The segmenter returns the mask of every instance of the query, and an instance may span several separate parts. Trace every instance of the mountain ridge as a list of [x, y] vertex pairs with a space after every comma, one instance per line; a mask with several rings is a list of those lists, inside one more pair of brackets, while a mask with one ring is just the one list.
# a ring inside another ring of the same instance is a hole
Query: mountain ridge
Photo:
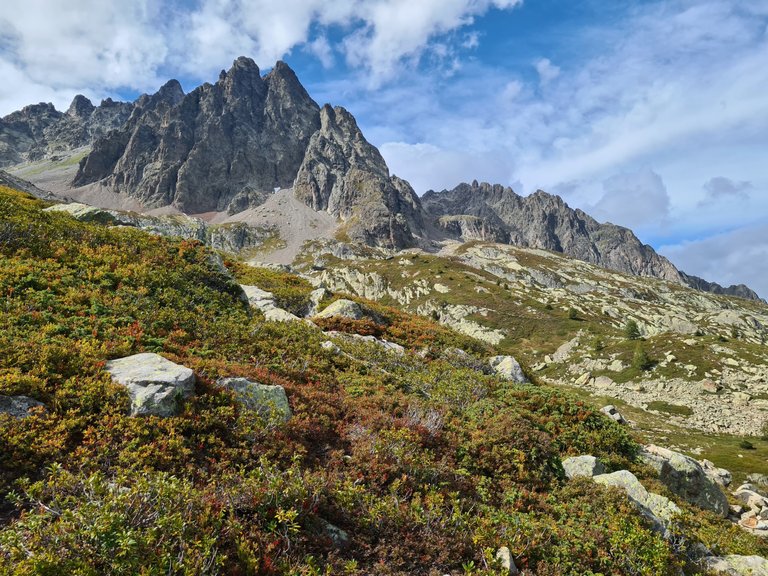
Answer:
[[177, 80], [169, 80], [153, 95], [144, 94], [131, 104], [104, 100], [98, 107], [79, 94], [64, 113], [47, 104], [31, 105], [0, 119], [0, 167], [47, 158], [55, 162], [63, 151], [89, 146], [70, 182], [74, 191], [96, 186], [95, 198], [104, 193], [138, 202], [147, 209], [173, 209], [187, 214], [238, 213], [263, 205], [276, 189], [292, 188], [296, 198], [314, 210], [326, 212], [339, 220], [337, 235], [368, 245], [396, 249], [419, 247], [435, 251], [443, 239], [484, 240], [551, 250], [591, 263], [631, 274], [657, 277], [705, 291], [754, 299], [759, 295], [744, 285], [724, 287], [681, 272], [627, 228], [597, 221], [583, 211], [570, 208], [561, 198], [540, 190], [524, 198], [503, 185], [463, 183], [450, 190], [430, 191], [420, 199], [407, 181], [392, 175], [378, 149], [366, 140], [352, 114], [340, 107], [316, 104], [289, 66], [280, 60], [264, 77], [253, 59], [241, 57], [212, 84], [205, 83], [186, 94]]

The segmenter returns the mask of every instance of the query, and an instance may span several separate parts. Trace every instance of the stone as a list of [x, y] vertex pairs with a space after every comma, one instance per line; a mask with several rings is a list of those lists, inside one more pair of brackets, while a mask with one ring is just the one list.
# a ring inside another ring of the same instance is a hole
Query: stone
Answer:
[[768, 506], [768, 500], [762, 495], [756, 491], [740, 488], [733, 494], [741, 503], [745, 504], [754, 510], [758, 510], [764, 507]]
[[747, 476], [747, 480], [751, 483], [768, 488], [768, 474], [752, 473]]
[[196, 378], [191, 369], [173, 362], [157, 354], [151, 353], [143, 353], [106, 362], [105, 370], [110, 373], [113, 381], [125, 387], [131, 399], [130, 413], [132, 416], [151, 415], [166, 417], [175, 415], [179, 412], [181, 401], [193, 395]]
[[659, 475], [659, 479], [674, 493], [687, 501], [704, 509], [712, 511], [726, 518], [729, 510], [728, 501], [719, 484], [711, 479], [696, 460], [680, 453], [654, 445], [647, 445], [640, 451], [639, 456], [642, 461], [655, 469]]
[[0, 414], [7, 414], [14, 418], [19, 419], [28, 417], [31, 410], [39, 407], [45, 409], [45, 404], [27, 396], [20, 395], [18, 396], [12, 396], [0, 395]]
[[752, 399], [751, 395], [747, 393], [738, 391], [733, 393], [734, 402], [741, 404], [745, 404], [749, 403]]
[[599, 460], [593, 456], [589, 455], [583, 455], [579, 456], [566, 458], [561, 462], [567, 478], [571, 479], [575, 477], [591, 477], [605, 473], [605, 468]]
[[386, 351], [399, 355], [405, 354], [405, 348], [398, 344], [382, 339], [378, 339], [371, 335], [364, 335], [340, 332], [336, 331], [323, 332], [326, 336], [344, 339], [350, 341], [362, 342], [376, 345], [382, 348]]
[[626, 420], [616, 408], [614, 405], [607, 405], [600, 409], [600, 411], [618, 423], [624, 425], [629, 424]]
[[706, 568], [712, 571], [729, 576], [768, 576], [768, 559], [758, 556], [749, 556], [730, 555], [722, 557], [710, 557], [705, 559]]
[[345, 318], [355, 320], [359, 320], [365, 316], [364, 312], [361, 306], [357, 303], [347, 299], [340, 299], [331, 303], [323, 310], [319, 313], [315, 315], [315, 318]]
[[594, 379], [594, 387], [601, 389], [610, 389], [614, 387], [615, 383], [610, 377], [606, 376], [600, 376]]
[[589, 372], [585, 372], [585, 373], [575, 380], [574, 383], [575, 386], [583, 386], [587, 384], [591, 379], [593, 375]]
[[706, 393], [715, 394], [719, 392], [722, 388], [722, 386], [709, 379], [703, 379], [700, 384], [702, 391]]
[[217, 379], [217, 385], [233, 391], [237, 400], [248, 409], [256, 412], [265, 417], [274, 417], [283, 422], [289, 421], [292, 415], [287, 396], [283, 387], [278, 385], [265, 385], [245, 378], [234, 377]]
[[320, 532], [330, 540], [337, 549], [344, 549], [348, 547], [350, 542], [349, 534], [344, 530], [336, 526], [322, 518], [317, 519], [320, 528]]
[[329, 340], [322, 342], [321, 346], [323, 349], [331, 352], [335, 354], [341, 353], [341, 349], [333, 342]]
[[646, 489], [632, 473], [626, 470], [621, 470], [616, 472], [594, 476], [593, 480], [599, 484], [621, 488], [638, 508], [643, 515], [653, 522], [657, 529], [661, 529], [669, 523], [673, 517], [681, 512], [678, 506], [664, 496], [648, 492]]
[[514, 357], [506, 355], [507, 356], [494, 356], [489, 359], [489, 363], [497, 375], [501, 377], [502, 379], [519, 383], [527, 383], [528, 379], [525, 375], [520, 365]]
[[240, 285], [251, 307], [259, 309], [263, 313], [265, 320], [277, 322], [290, 322], [302, 320], [299, 317], [275, 305], [274, 297], [272, 293], [262, 290], [256, 286], [246, 285]]
[[307, 317], [311, 317], [317, 314], [321, 301], [330, 295], [327, 289], [323, 287], [319, 287], [311, 292], [309, 297], [310, 303], [308, 309], [306, 313]]
[[111, 212], [100, 208], [80, 203], [72, 202], [74, 203], [56, 204], [45, 209], [46, 212], [60, 212], [65, 213], [82, 222], [89, 222], [113, 225], [118, 221]]
[[625, 367], [623, 363], [619, 360], [618, 359], [613, 361], [608, 365], [607, 369], [610, 371], [615, 372], [619, 372], [623, 371]]
[[717, 467], [710, 461], [706, 459], [699, 461], [699, 463], [709, 478], [721, 486], [726, 487], [730, 485], [732, 481], [732, 474], [726, 469]]
[[515, 564], [510, 551], [508, 547], [502, 546], [497, 551], [495, 557], [500, 566], [505, 570], [508, 575], [513, 576], [517, 576], [519, 572]]

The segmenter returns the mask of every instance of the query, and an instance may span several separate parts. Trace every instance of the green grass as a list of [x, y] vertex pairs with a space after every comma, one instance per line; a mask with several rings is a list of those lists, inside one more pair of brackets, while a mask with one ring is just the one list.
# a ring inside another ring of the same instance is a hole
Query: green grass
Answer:
[[693, 410], [687, 406], [674, 404], [663, 401], [652, 401], [648, 403], [648, 409], [652, 411], [656, 411], [679, 416], [689, 416], [693, 414]]

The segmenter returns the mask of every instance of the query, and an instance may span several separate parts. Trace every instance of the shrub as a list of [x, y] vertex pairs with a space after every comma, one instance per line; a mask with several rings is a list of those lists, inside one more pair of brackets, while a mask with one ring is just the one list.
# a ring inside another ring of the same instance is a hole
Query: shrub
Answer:
[[634, 349], [632, 361], [632, 367], [638, 370], [645, 371], [649, 369], [653, 366], [653, 363], [647, 354], [642, 344], [638, 342]]
[[624, 326], [624, 334], [626, 338], [632, 340], [638, 340], [641, 336], [639, 328], [637, 322], [632, 319], [628, 319]]

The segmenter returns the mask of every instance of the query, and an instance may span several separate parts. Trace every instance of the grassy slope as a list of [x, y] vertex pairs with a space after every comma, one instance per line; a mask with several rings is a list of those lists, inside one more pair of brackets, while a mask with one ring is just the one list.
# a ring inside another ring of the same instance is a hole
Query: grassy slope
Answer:
[[[111, 229], [75, 222], [65, 215], [40, 212], [43, 204], [7, 189], [0, 189], [0, 292], [4, 297], [0, 315], [0, 394], [25, 394], [41, 400], [48, 408], [20, 421], [0, 415], [0, 574], [370, 574], [490, 574], [499, 573], [492, 559], [495, 548], [509, 545], [518, 565], [532, 574], [673, 574], [686, 560], [686, 546], [673, 548], [648, 528], [622, 495], [587, 482], [565, 483], [559, 461], [563, 455], [591, 452], [611, 465], [643, 471], [632, 460], [636, 445], [627, 432], [574, 397], [545, 387], [513, 385], [479, 373], [468, 359], [449, 352], [457, 344], [480, 356], [495, 352], [424, 319], [368, 302], [379, 322], [342, 323], [328, 327], [374, 333], [403, 344], [409, 351], [404, 357], [383, 353], [374, 345], [339, 343], [343, 355], [322, 349], [323, 333], [305, 324], [266, 323], [242, 303], [234, 283], [210, 264], [207, 251], [199, 243], [174, 241], [127, 229]], [[193, 368], [198, 376], [197, 394], [176, 418], [126, 417], [127, 395], [102, 369], [107, 359], [152, 350]], [[286, 425], [243, 411], [232, 395], [214, 386], [219, 376], [241, 376], [286, 387], [294, 415]], [[723, 522], [698, 514], [697, 527], [685, 520], [690, 543], [699, 538], [719, 551], [767, 554], [766, 546], [740, 532], [731, 534]], [[299, 280], [263, 271], [255, 276], [235, 267], [236, 272], [296, 304], [308, 288]], [[346, 531], [350, 542], [340, 543], [329, 536], [327, 521]]]
[[[598, 307], [586, 304], [577, 297], [528, 288], [465, 264], [458, 259], [422, 254], [414, 254], [403, 258], [385, 259], [340, 260], [324, 256], [329, 268], [353, 268], [365, 273], [374, 273], [384, 278], [386, 285], [400, 291], [421, 279], [447, 286], [451, 290], [444, 294], [433, 293], [414, 299], [405, 307], [386, 294], [380, 301], [413, 311], [428, 301], [436, 299], [451, 305], [468, 304], [493, 310], [485, 316], [475, 315], [469, 317], [488, 327], [504, 329], [509, 335], [497, 346], [502, 352], [513, 354], [529, 367], [539, 363], [545, 355], [554, 353], [560, 345], [582, 332], [588, 349], [596, 341], [601, 342], [600, 351], [588, 350], [595, 359], [621, 360], [625, 366], [622, 372], [593, 371], [594, 376], [606, 375], [619, 383], [650, 377], [682, 378], [696, 383], [722, 364], [722, 356], [712, 350], [713, 345], [730, 349], [734, 358], [751, 363], [764, 363], [767, 346], [712, 334], [699, 336], [664, 333], [643, 338], [642, 346], [652, 361], [659, 361], [672, 352], [678, 361], [654, 369], [652, 375], [631, 366], [637, 341], [626, 339], [621, 321], [603, 315]], [[726, 434], [693, 433], [670, 424], [657, 414], [631, 408], [614, 398], [594, 396], [579, 390], [578, 395], [593, 406], [621, 403], [632, 415], [632, 419], [649, 441], [675, 443], [684, 451], [699, 458], [707, 458], [730, 470], [740, 479], [752, 472], [764, 470], [768, 461], [768, 438], [749, 438], [756, 450], [738, 449], [743, 437]], [[558, 255], [543, 256], [531, 251], [510, 249], [522, 267], [547, 271], [562, 257]], [[572, 381], [575, 377], [567, 372], [568, 364], [552, 364], [537, 374], [545, 378]], [[619, 285], [638, 292], [638, 287], [648, 283], [646, 298], [653, 300], [654, 279], [624, 280], [619, 276], [615, 280]], [[738, 306], [764, 312], [764, 304], [740, 301]], [[715, 301], [722, 302], [724, 310], [733, 306], [726, 297], [710, 296]], [[665, 284], [664, 289], [687, 294], [685, 289]], [[675, 412], [676, 406], [659, 406], [659, 412]], [[569, 318], [569, 308], [578, 306], [576, 318]], [[684, 367], [690, 363], [697, 369], [690, 374]], [[598, 285], [603, 278], [595, 277], [593, 281]], [[691, 346], [683, 341], [696, 340]], [[676, 409], [687, 412], [688, 407], [681, 407]], [[458, 252], [466, 251], [469, 243]], [[592, 270], [584, 264], [588, 274]]]

